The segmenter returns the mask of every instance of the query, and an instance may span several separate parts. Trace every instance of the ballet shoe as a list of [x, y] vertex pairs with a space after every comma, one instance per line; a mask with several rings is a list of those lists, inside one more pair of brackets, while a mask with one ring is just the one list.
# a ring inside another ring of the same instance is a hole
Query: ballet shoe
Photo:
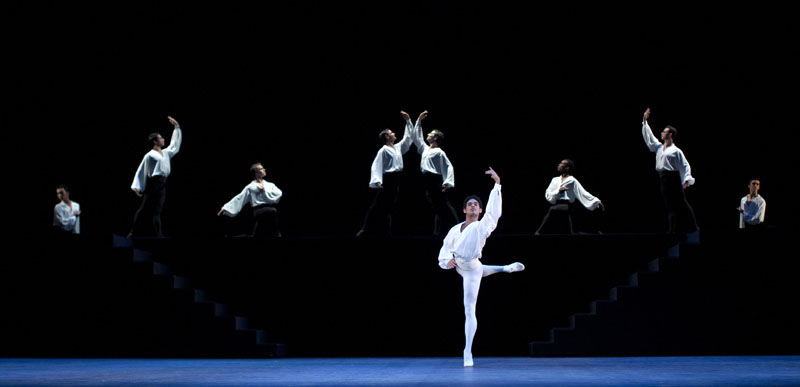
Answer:
[[473, 360], [471, 352], [464, 351], [464, 367], [472, 367], [474, 363], [473, 364]]
[[522, 263], [518, 262], [516, 262], [505, 266], [505, 271], [510, 273], [513, 272], [522, 271], [526, 268], [525, 267]]

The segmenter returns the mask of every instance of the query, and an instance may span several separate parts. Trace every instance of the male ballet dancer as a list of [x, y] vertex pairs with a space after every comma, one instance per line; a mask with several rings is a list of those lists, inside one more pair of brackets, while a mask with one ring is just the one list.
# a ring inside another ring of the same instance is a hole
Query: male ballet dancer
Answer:
[[465, 198], [463, 211], [466, 215], [466, 221], [452, 227], [445, 238], [438, 258], [440, 267], [444, 269], [455, 269], [463, 277], [463, 299], [465, 311], [465, 336], [466, 342], [463, 354], [464, 367], [473, 367], [472, 348], [472, 343], [477, 328], [476, 305], [481, 278], [499, 272], [512, 272], [525, 270], [524, 264], [517, 262], [503, 266], [482, 265], [480, 260], [483, 247], [487, 239], [495, 228], [502, 211], [502, 203], [500, 179], [494, 169], [490, 168], [485, 172], [496, 182], [490, 194], [485, 214], [483, 218], [479, 220], [480, 215], [483, 211], [480, 198], [474, 195]]
[[266, 177], [266, 171], [261, 163], [255, 163], [250, 168], [254, 178], [241, 192], [222, 207], [216, 216], [225, 215], [229, 217], [234, 217], [239, 213], [246, 203], [250, 203], [253, 213], [253, 217], [255, 220], [251, 235], [253, 238], [267, 234], [262, 231], [267, 220], [271, 218], [272, 228], [271, 236], [282, 237], [279, 229], [277, 209], [275, 207], [282, 195], [282, 191], [274, 184], [263, 179]]
[[61, 184], [56, 187], [57, 197], [60, 201], [54, 208], [53, 226], [62, 234], [80, 234], [80, 215], [81, 213], [80, 206], [77, 202], [70, 200], [70, 191], [66, 185]]
[[459, 221], [455, 210], [449, 201], [447, 195], [447, 191], [454, 187], [454, 168], [446, 154], [441, 148], [441, 144], [444, 138], [444, 133], [436, 128], [426, 135], [427, 145], [423, 140], [421, 123], [428, 115], [427, 109], [418, 116], [414, 131], [413, 140], [421, 156], [420, 167], [426, 192], [426, 198], [434, 213], [434, 224], [433, 235], [439, 236], [447, 229]]
[[[413, 142], [411, 137], [414, 127], [407, 112], [400, 112], [406, 123], [403, 138], [395, 145], [396, 135], [391, 129], [385, 129], [378, 134], [382, 144], [371, 166], [371, 174], [369, 187], [375, 191], [372, 201], [367, 211], [361, 227], [355, 236], [362, 237], [373, 228], [373, 217], [378, 216], [382, 221], [384, 235], [390, 235], [392, 226], [392, 214], [399, 191], [399, 180], [400, 174], [403, 170], [403, 156], [409, 149]], [[377, 209], [378, 214], [374, 214]]]
[[561, 230], [570, 234], [574, 233], [572, 216], [576, 200], [581, 203], [584, 207], [591, 211], [599, 208], [604, 211], [604, 206], [599, 198], [595, 197], [585, 190], [578, 180], [572, 175], [575, 165], [573, 161], [569, 159], [564, 159], [558, 164], [557, 169], [560, 175], [553, 178], [545, 193], [545, 198], [551, 205], [541, 224], [535, 233], [537, 235], [543, 232], [547, 232], [548, 224], [552, 222], [551, 217], [556, 216], [559, 214], [566, 219], [567, 228]]
[[661, 193], [668, 213], [668, 232], [673, 233], [677, 232], [692, 233], [697, 230], [696, 219], [692, 208], [686, 198], [684, 190], [695, 183], [695, 179], [691, 176], [691, 168], [684, 154], [673, 142], [678, 130], [671, 126], [666, 126], [661, 133], [663, 144], [656, 138], [648, 124], [651, 108], [647, 108], [643, 115], [642, 124], [642, 135], [649, 150], [656, 153], [656, 170], [659, 175]]
[[166, 181], [171, 171], [171, 158], [177, 154], [180, 148], [182, 140], [182, 131], [177, 121], [168, 116], [168, 120], [175, 127], [168, 147], [164, 147], [165, 141], [160, 133], [153, 133], [148, 136], [148, 140], [152, 148], [144, 157], [137, 170], [131, 188], [137, 196], [144, 198], [134, 216], [132, 228], [127, 237], [132, 237], [138, 221], [144, 211], [151, 212], [154, 231], [157, 237], [162, 237], [161, 214], [166, 196]]

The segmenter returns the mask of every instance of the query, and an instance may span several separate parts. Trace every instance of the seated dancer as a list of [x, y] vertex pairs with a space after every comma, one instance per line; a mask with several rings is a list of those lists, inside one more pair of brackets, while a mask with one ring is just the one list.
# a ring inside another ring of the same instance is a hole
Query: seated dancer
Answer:
[[[574, 162], [569, 159], [564, 159], [558, 164], [557, 169], [560, 175], [553, 178], [545, 193], [545, 198], [551, 205], [541, 224], [535, 233], [537, 236], [541, 233], [563, 233], [574, 234], [574, 229], [572, 216], [575, 210], [574, 203], [576, 199], [588, 210], [592, 210], [599, 208], [604, 211], [604, 207], [601, 201], [587, 192], [572, 174], [574, 170]], [[554, 232], [554, 218], [562, 218], [563, 227], [557, 228], [559, 232]]]
[[61, 201], [54, 207], [53, 225], [60, 234], [80, 234], [80, 215], [81, 213], [80, 206], [77, 202], [70, 200], [70, 191], [66, 185], [61, 184], [56, 187], [57, 198]]
[[483, 212], [482, 203], [479, 197], [474, 195], [465, 198], [463, 211], [466, 215], [466, 221], [452, 227], [445, 238], [438, 258], [440, 267], [444, 269], [455, 269], [463, 277], [463, 299], [465, 311], [465, 334], [466, 342], [463, 354], [464, 367], [473, 367], [472, 348], [473, 339], [477, 328], [476, 305], [479, 290], [482, 277], [501, 272], [513, 272], [525, 270], [524, 264], [517, 262], [503, 266], [483, 265], [480, 260], [486, 240], [496, 227], [502, 211], [502, 203], [500, 179], [496, 172], [491, 168], [486, 172], [496, 182], [491, 192], [484, 217], [479, 220], [479, 216]]
[[368, 208], [362, 225], [355, 237], [361, 237], [368, 233], [376, 230], [374, 217], [380, 220], [380, 231], [385, 235], [391, 235], [392, 223], [392, 215], [399, 191], [399, 176], [403, 169], [403, 156], [410, 148], [412, 141], [411, 135], [414, 127], [407, 112], [401, 111], [402, 116], [406, 122], [403, 138], [395, 145], [396, 135], [391, 129], [385, 129], [378, 134], [382, 145], [377, 153], [371, 166], [371, 174], [369, 186], [374, 192], [373, 198]]
[[[254, 221], [251, 236], [256, 237], [268, 236], [281, 237], [279, 227], [277, 210], [275, 207], [282, 195], [282, 191], [274, 184], [265, 180], [266, 173], [265, 169], [261, 163], [255, 163], [250, 167], [250, 171], [254, 174], [254, 180], [249, 183], [241, 192], [222, 207], [217, 214], [217, 216], [224, 215], [231, 217], [235, 217], [241, 210], [245, 204], [250, 204], [252, 208]], [[270, 234], [263, 231], [265, 223], [272, 223], [272, 229]]]
[[459, 221], [455, 210], [449, 201], [447, 195], [447, 191], [454, 186], [454, 169], [446, 154], [441, 148], [441, 144], [444, 139], [444, 134], [440, 130], [435, 129], [428, 133], [426, 137], [427, 145], [423, 140], [421, 123], [428, 115], [427, 109], [418, 117], [414, 130], [413, 140], [421, 156], [420, 167], [426, 192], [426, 198], [434, 213], [434, 222], [433, 235], [439, 236], [453, 225]]

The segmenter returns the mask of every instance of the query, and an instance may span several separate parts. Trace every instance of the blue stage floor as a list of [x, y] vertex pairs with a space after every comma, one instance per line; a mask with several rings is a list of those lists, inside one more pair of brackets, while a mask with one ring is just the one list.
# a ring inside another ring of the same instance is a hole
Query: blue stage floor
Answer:
[[326, 385], [331, 386], [400, 385], [433, 386], [472, 385], [480, 386], [547, 385], [572, 386], [596, 385], [617, 386], [758, 386], [773, 385], [800, 386], [800, 356], [732, 356], [725, 357], [534, 358], [522, 357], [502, 357], [476, 358], [476, 368], [462, 368], [460, 358], [295, 358], [273, 359], [0, 359], [0, 386], [73, 386], [118, 385], [174, 386]]

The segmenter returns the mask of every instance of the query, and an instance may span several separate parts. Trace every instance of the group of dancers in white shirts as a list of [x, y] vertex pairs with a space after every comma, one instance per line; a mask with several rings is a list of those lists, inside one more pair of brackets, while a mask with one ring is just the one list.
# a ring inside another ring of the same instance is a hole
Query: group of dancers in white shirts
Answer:
[[[443, 233], [443, 224], [458, 222], [455, 211], [445, 195], [455, 184], [453, 166], [441, 146], [444, 135], [440, 130], [431, 130], [423, 142], [422, 123], [429, 111], [422, 112], [414, 124], [406, 112], [400, 111], [406, 123], [403, 138], [398, 142], [393, 131], [386, 129], [378, 134], [383, 144], [372, 162], [369, 186], [376, 192], [357, 236], [362, 236], [377, 217], [384, 219], [384, 230], [391, 230], [391, 212], [398, 190], [397, 174], [403, 170], [403, 156], [413, 143], [421, 154], [420, 168], [425, 180], [426, 196], [435, 213], [434, 234]], [[471, 195], [464, 200], [462, 209], [466, 220], [456, 224], [446, 232], [438, 257], [439, 266], [443, 269], [454, 269], [463, 278], [463, 301], [465, 312], [465, 343], [462, 360], [465, 367], [473, 367], [472, 344], [477, 327], [476, 304], [482, 277], [502, 272], [509, 273], [523, 271], [526, 267], [519, 261], [502, 266], [484, 265], [480, 261], [486, 240], [497, 226], [502, 211], [501, 178], [490, 166], [485, 173], [495, 182], [485, 207], [479, 196]], [[668, 231], [689, 233], [697, 230], [693, 210], [686, 200], [683, 190], [695, 183], [689, 163], [683, 153], [673, 142], [678, 130], [671, 126], [664, 127], [659, 140], [648, 125], [649, 107], [642, 116], [642, 135], [648, 149], [656, 154], [656, 170], [660, 177], [661, 192], [668, 214]], [[143, 214], [149, 211], [156, 236], [161, 236], [161, 214], [166, 192], [165, 182], [171, 171], [170, 159], [179, 152], [183, 136], [180, 125], [171, 117], [167, 118], [174, 128], [168, 147], [160, 134], [154, 133], [148, 137], [153, 148], [143, 157], [130, 189], [143, 199], [135, 214], [130, 237]], [[266, 170], [260, 162], [250, 166], [254, 178], [238, 195], [222, 206], [217, 215], [237, 216], [247, 203], [251, 206], [255, 220], [253, 235], [257, 235], [265, 218], [273, 218], [272, 236], [279, 236], [276, 206], [283, 192], [274, 184], [265, 180]], [[562, 213], [569, 221], [569, 233], [573, 232], [569, 207], [577, 201], [589, 210], [604, 209], [603, 203], [584, 189], [572, 175], [574, 163], [566, 158], [556, 167], [560, 175], [553, 178], [545, 192], [545, 199], [552, 205], [538, 230], [537, 235], [555, 214]], [[80, 205], [70, 200], [67, 186], [59, 186], [56, 191], [61, 202], [54, 209], [54, 225], [65, 231], [76, 233], [80, 230]], [[742, 199], [739, 208], [742, 227], [763, 224], [766, 203], [758, 193], [761, 180], [753, 178], [749, 184], [750, 193]]]

